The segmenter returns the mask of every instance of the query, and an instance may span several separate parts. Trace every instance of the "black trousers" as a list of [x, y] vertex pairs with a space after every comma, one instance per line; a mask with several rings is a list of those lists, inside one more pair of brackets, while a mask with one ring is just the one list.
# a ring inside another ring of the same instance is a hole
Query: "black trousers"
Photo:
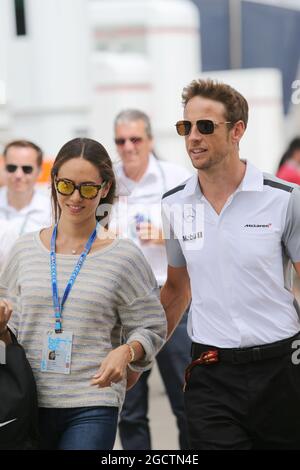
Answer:
[[300, 449], [300, 366], [292, 363], [292, 352], [280, 357], [241, 364], [225, 362], [198, 365], [193, 368], [185, 392], [185, 401], [191, 449], [215, 450], [236, 449]]

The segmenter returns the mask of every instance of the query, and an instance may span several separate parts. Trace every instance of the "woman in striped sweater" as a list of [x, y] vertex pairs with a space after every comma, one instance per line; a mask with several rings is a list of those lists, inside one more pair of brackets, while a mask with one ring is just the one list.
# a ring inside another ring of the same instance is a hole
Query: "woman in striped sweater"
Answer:
[[115, 179], [110, 158], [102, 145], [92, 139], [73, 139], [60, 149], [52, 169], [52, 196], [55, 224], [48, 228], [23, 236], [16, 242], [0, 278], [0, 324], [1, 339], [10, 343], [10, 330], [14, 332], [25, 350], [36, 380], [38, 392], [41, 449], [112, 449], [116, 435], [118, 412], [122, 405], [126, 389], [126, 381], [134, 382], [140, 372], [149, 368], [154, 357], [164, 342], [166, 331], [165, 315], [157, 297], [157, 286], [152, 271], [139, 249], [129, 240], [116, 238], [108, 229], [107, 218], [115, 194]]

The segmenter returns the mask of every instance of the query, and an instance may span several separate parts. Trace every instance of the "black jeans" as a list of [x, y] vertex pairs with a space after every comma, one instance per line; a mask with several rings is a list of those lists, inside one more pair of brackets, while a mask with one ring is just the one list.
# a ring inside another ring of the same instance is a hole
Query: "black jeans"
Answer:
[[209, 450], [226, 449], [300, 449], [300, 365], [292, 364], [292, 352], [280, 357], [241, 364], [222, 362], [198, 365], [193, 368], [185, 392], [185, 403], [188, 422], [190, 444], [192, 449], [205, 449]]

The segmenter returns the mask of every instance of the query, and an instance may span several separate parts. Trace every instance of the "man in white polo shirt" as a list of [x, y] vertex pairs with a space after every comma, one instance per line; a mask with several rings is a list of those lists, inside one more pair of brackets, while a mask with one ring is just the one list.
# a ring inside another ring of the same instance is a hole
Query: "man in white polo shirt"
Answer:
[[[153, 271], [159, 287], [165, 282], [167, 274], [167, 260], [162, 232], [161, 211], [161, 198], [163, 193], [172, 187], [189, 178], [190, 174], [185, 168], [157, 159], [153, 154], [153, 139], [150, 118], [144, 113], [134, 108], [120, 112], [115, 120], [115, 143], [122, 162], [115, 169], [120, 196], [118, 202], [114, 207], [115, 224], [119, 233], [132, 239], [142, 250]], [[191, 344], [186, 332], [186, 325], [187, 315], [185, 315], [170, 341], [160, 352], [157, 357], [157, 362], [177, 424], [179, 433], [179, 446], [183, 449], [188, 448], [187, 429], [182, 392], [185, 368], [188, 364]], [[136, 385], [127, 393], [120, 419], [119, 428], [122, 445], [125, 450], [151, 449], [151, 438], [148, 419], [148, 380], [150, 371], [143, 373]]]
[[195, 80], [183, 90], [184, 120], [177, 123], [177, 132], [184, 137], [188, 154], [198, 173], [182, 185], [166, 193], [163, 198], [163, 216], [169, 267], [167, 281], [161, 292], [161, 299], [167, 314], [170, 332], [175, 327], [192, 295], [192, 302], [188, 323], [188, 331], [192, 341], [192, 361], [186, 372], [185, 401], [191, 446], [195, 449], [240, 449], [273, 448], [277, 449], [300, 448], [300, 367], [296, 349], [300, 344], [299, 308], [291, 291], [291, 263], [300, 274], [300, 192], [299, 187], [263, 173], [249, 162], [239, 159], [239, 143], [246, 129], [248, 117], [248, 104], [244, 97], [228, 85], [208, 80]]
[[50, 198], [35, 188], [36, 183], [41, 170], [43, 157], [42, 150], [35, 144], [26, 140], [17, 140], [7, 144], [3, 152], [4, 158], [4, 181], [6, 185], [0, 189], [0, 268], [16, 239], [22, 234], [37, 230], [51, 224], [51, 207]]

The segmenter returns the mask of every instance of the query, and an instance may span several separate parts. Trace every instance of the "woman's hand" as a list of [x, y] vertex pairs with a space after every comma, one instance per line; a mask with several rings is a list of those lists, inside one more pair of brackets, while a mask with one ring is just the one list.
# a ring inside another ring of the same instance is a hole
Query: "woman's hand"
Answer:
[[1, 299], [0, 302], [0, 337], [7, 332], [7, 325], [12, 313], [12, 306], [10, 302], [6, 299]]
[[131, 357], [130, 352], [129, 346], [125, 344], [115, 349], [108, 354], [103, 361], [97, 373], [92, 377], [91, 385], [96, 385], [99, 387], [109, 387], [112, 383], [121, 381], [126, 375], [126, 369]]
[[136, 372], [127, 367], [127, 381], [126, 390], [128, 390], [132, 388], [136, 383], [140, 377], [142, 373]]

